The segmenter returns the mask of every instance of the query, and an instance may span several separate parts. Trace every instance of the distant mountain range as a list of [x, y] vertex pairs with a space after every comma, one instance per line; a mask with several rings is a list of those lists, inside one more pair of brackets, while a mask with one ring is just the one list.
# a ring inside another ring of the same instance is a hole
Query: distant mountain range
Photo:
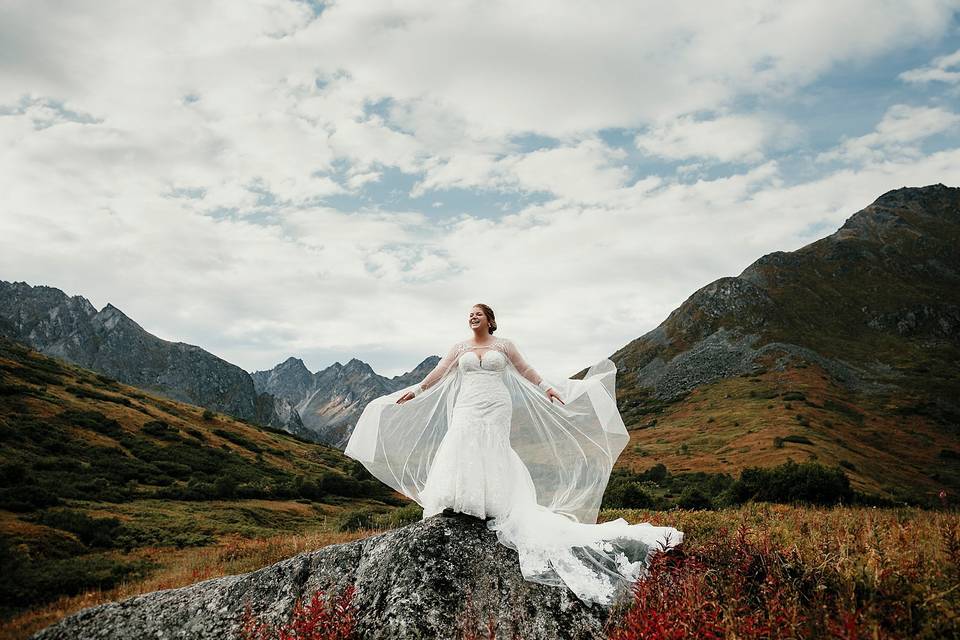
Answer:
[[163, 340], [148, 332], [110, 303], [99, 311], [83, 296], [68, 296], [59, 289], [0, 280], [0, 333], [47, 354], [101, 373], [128, 384], [263, 425], [281, 428], [297, 435], [343, 448], [364, 405], [374, 398], [420, 381], [440, 359], [436, 356], [429, 357], [409, 373], [389, 378], [376, 374], [369, 365], [355, 358], [343, 365], [338, 362], [312, 375], [300, 360], [292, 357], [270, 370], [251, 374], [199, 347], [188, 344]]
[[439, 360], [439, 356], [430, 356], [408, 373], [390, 378], [379, 375], [366, 363], [354, 357], [344, 365], [338, 362], [316, 373], [311, 373], [300, 359], [292, 357], [270, 370], [252, 373], [256, 389], [262, 393], [268, 393], [289, 403], [298, 413], [304, 425], [314, 439], [343, 449], [362, 410], [374, 398], [390, 393], [420, 381], [434, 368]]
[[[610, 355], [618, 367], [618, 404], [633, 438], [617, 466], [639, 470], [663, 461], [672, 471], [736, 472], [748, 465], [774, 465], [794, 458], [844, 466], [858, 489], [879, 495], [928, 498], [944, 487], [960, 492], [960, 211], [960, 189], [935, 185], [891, 191], [848, 219], [838, 231], [797, 251], [768, 253], [735, 277], [720, 278], [695, 292], [659, 326]], [[0, 281], [0, 332], [37, 349], [136, 386], [343, 448], [360, 413], [370, 400], [421, 380], [439, 360], [433, 355], [402, 376], [383, 377], [357, 358], [312, 373], [294, 356], [268, 370], [251, 374], [195, 346], [164, 341], [150, 334], [110, 304], [98, 311], [84, 298], [47, 287]]]

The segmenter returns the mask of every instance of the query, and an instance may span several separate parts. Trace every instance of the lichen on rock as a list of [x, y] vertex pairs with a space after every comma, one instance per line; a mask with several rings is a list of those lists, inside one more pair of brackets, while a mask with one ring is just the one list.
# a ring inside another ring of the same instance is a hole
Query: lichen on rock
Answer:
[[251, 573], [209, 580], [183, 588], [155, 592], [83, 610], [36, 634], [34, 640], [161, 638], [225, 639], [238, 636], [246, 604], [258, 618], [273, 625], [287, 621], [298, 598], [307, 599], [319, 589], [334, 594], [353, 584], [359, 636], [372, 639], [457, 638], [465, 625], [475, 625], [475, 631], [483, 634], [488, 618], [495, 619], [497, 638], [587, 639], [605, 637], [603, 628], [610, 612], [600, 605], [586, 605], [568, 590], [527, 582], [520, 572], [517, 552], [502, 545], [481, 519], [461, 514], [437, 515], [413, 524], [353, 542], [333, 545], [298, 555]]

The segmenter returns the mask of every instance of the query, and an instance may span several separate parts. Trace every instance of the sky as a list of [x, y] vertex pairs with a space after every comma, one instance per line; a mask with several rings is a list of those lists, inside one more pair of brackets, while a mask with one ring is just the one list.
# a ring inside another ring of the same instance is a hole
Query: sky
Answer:
[[116, 2], [71, 3], [5, 0], [0, 1], [0, 279], [54, 287], [88, 298], [98, 309], [110, 302], [156, 336], [200, 346], [249, 371], [267, 369], [293, 355], [314, 371], [357, 357], [385, 376], [399, 375], [470, 335], [466, 317], [475, 302], [494, 307], [501, 336], [512, 339], [543, 376], [571, 376], [657, 326], [694, 291], [719, 277], [734, 276], [766, 252], [793, 250], [830, 233], [884, 192], [905, 186], [960, 183], [960, 0], [805, 2], [583, 2], [362, 0], [324, 3], [299, 0]]

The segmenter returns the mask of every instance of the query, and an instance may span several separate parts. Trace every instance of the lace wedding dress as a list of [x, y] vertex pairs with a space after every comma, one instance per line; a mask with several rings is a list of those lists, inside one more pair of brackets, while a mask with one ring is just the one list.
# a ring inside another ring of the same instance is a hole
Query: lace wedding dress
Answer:
[[[613, 465], [629, 438], [616, 406], [614, 390], [615, 366], [608, 358], [595, 364], [581, 380], [569, 379], [549, 384], [529, 365], [511, 340], [496, 338], [489, 344], [457, 343], [421, 383], [376, 399], [366, 406], [344, 452], [363, 463], [372, 474], [422, 505], [424, 519], [448, 508], [488, 520], [487, 525], [501, 543], [517, 551], [524, 579], [557, 587], [567, 587], [583, 601], [609, 605], [644, 575], [651, 555], [680, 543], [684, 535], [678, 529], [631, 523], [622, 518], [596, 525], [597, 511]], [[551, 402], [544, 392], [552, 387], [565, 403]], [[397, 405], [396, 400], [410, 390], [416, 394], [413, 399]]]

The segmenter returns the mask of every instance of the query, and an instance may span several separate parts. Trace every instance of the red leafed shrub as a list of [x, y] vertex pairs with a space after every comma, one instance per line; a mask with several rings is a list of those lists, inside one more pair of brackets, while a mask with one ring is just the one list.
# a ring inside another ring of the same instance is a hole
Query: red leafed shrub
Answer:
[[713, 599], [713, 594], [708, 586], [709, 579], [708, 568], [702, 561], [673, 552], [656, 554], [651, 560], [649, 577], [638, 582], [634, 588], [634, 604], [625, 617], [610, 633], [611, 640], [657, 639], [662, 640], [679, 640], [687, 638], [700, 638], [712, 640], [724, 637], [723, 613], [719, 603]]
[[721, 535], [693, 551], [680, 550], [656, 554], [651, 558], [650, 575], [634, 584], [632, 605], [619, 619], [611, 620], [609, 635], [612, 640], [649, 640], [720, 639], [756, 640], [776, 638], [834, 637], [852, 640], [868, 637], [860, 624], [860, 611], [849, 612], [826, 594], [836, 591], [827, 587], [830, 578], [805, 569], [797, 555], [776, 548], [766, 536], [752, 542], [744, 525], [731, 536]]
[[356, 636], [355, 627], [356, 611], [353, 601], [354, 587], [350, 585], [338, 595], [328, 597], [321, 591], [316, 591], [306, 605], [302, 599], [296, 602], [289, 622], [277, 627], [272, 626], [255, 618], [249, 604], [245, 608], [242, 621], [241, 640], [354, 640]]

